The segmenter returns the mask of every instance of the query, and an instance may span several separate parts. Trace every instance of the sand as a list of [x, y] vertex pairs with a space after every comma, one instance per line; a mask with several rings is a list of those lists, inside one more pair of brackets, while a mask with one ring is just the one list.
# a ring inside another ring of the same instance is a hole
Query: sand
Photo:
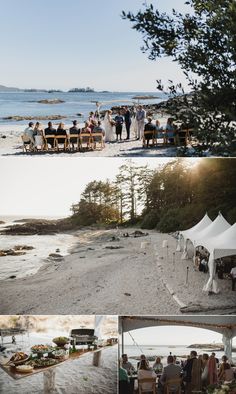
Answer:
[[[176, 253], [176, 261], [174, 265], [172, 257], [176, 247], [176, 239], [170, 235], [151, 231], [147, 237], [139, 238], [122, 238], [122, 231], [112, 230], [85, 230], [77, 232], [78, 244], [71, 254], [60, 262], [52, 262], [45, 265], [33, 276], [20, 279], [0, 281], [0, 314], [7, 314], [140, 314], [181, 314], [180, 307], [191, 303], [198, 304], [204, 307], [220, 310], [224, 313], [227, 306], [234, 307], [235, 303], [235, 293], [231, 293], [231, 281], [224, 280], [220, 282], [221, 294], [209, 296], [201, 291], [208, 276], [202, 273], [193, 271], [192, 261], [182, 262], [180, 253]], [[166, 249], [161, 248], [163, 239], [169, 240], [168, 259]], [[188, 263], [190, 269], [188, 285], [186, 283], [186, 267]], [[111, 237], [121, 235], [120, 241], [111, 241]], [[146, 249], [140, 248], [143, 241], [148, 243]], [[120, 247], [120, 249], [106, 249], [112, 247]], [[129, 232], [135, 231], [129, 228]]]
[[[7, 157], [13, 156], [26, 157], [26, 156], [31, 158], [36, 157], [48, 158], [52, 156], [61, 157], [130, 157], [176, 157], [176, 147], [170, 146], [171, 147], [166, 147], [161, 144], [157, 147], [149, 149], [143, 149], [142, 145], [142, 141], [137, 141], [132, 133], [130, 141], [123, 140], [118, 142], [106, 143], [104, 149], [102, 150], [79, 152], [60, 152], [52, 153], [40, 152], [31, 154], [29, 153], [26, 154], [22, 152], [22, 146], [21, 135], [26, 126], [20, 125], [0, 125], [0, 156]], [[161, 119], [163, 126], [166, 122], [166, 118]], [[124, 130], [123, 134], [123, 138], [126, 138], [126, 133]], [[67, 130], [72, 125], [66, 125]], [[6, 138], [2, 138], [2, 136], [6, 136]]]

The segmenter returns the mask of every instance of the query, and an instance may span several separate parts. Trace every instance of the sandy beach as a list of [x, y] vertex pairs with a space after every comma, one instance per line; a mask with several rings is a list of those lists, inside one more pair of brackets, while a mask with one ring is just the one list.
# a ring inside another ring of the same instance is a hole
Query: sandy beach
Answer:
[[[176, 248], [176, 239], [169, 234], [161, 234], [155, 231], [150, 231], [148, 236], [140, 238], [123, 238], [122, 233], [127, 231], [131, 234], [135, 229], [123, 230], [81, 230], [77, 232], [78, 244], [69, 255], [61, 261], [55, 261], [44, 264], [35, 275], [19, 279], [0, 281], [0, 314], [165, 314], [180, 314], [183, 308], [185, 313], [225, 313], [226, 308], [228, 313], [233, 313], [235, 309], [235, 293], [232, 293], [230, 280], [219, 280], [220, 294], [210, 296], [202, 292], [203, 285], [208, 279], [208, 275], [194, 271], [192, 261], [182, 261], [179, 251], [175, 256], [175, 263], [173, 263], [173, 254]], [[163, 240], [168, 240], [169, 247], [167, 256], [166, 249], [161, 248]], [[186, 269], [189, 265], [189, 279], [186, 285]], [[112, 242], [112, 236], [120, 238]]]

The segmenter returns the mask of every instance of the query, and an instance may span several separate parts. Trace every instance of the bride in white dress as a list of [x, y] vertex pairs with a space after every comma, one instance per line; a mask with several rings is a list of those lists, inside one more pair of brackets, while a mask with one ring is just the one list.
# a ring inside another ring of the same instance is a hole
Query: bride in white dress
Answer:
[[104, 123], [105, 135], [105, 142], [110, 142], [114, 141], [114, 122], [112, 118], [112, 111], [110, 110], [108, 110], [105, 115], [103, 125]]

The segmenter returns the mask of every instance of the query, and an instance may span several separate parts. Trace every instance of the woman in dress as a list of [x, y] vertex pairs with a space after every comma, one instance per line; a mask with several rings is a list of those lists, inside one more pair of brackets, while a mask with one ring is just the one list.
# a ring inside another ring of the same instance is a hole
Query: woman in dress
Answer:
[[43, 133], [43, 126], [38, 122], [36, 122], [34, 130], [35, 150], [41, 149], [43, 149], [44, 144]]
[[114, 126], [115, 124], [112, 118], [112, 111], [110, 110], [108, 110], [105, 115], [104, 121], [105, 137], [105, 142], [110, 142], [114, 141]]

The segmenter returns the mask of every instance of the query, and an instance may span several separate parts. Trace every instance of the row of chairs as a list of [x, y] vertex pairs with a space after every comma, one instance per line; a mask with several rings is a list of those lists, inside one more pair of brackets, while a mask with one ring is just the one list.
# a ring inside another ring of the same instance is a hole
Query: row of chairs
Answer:
[[[138, 382], [138, 386], [139, 394], [145, 394], [148, 392], [154, 394], [156, 394], [156, 378], [143, 378], [145, 379], [140, 379]], [[173, 394], [171, 393], [177, 394], [181, 394], [182, 377], [177, 379], [171, 379], [165, 382], [164, 389], [164, 394]], [[152, 386], [152, 390], [150, 392], [150, 388], [146, 389], [144, 385], [148, 383]]]
[[55, 135], [35, 136], [35, 145], [24, 135], [21, 136], [23, 144], [23, 152], [42, 151], [52, 151], [56, 152], [63, 151], [77, 151], [85, 149], [91, 150], [102, 149], [105, 147], [104, 138], [102, 133], [83, 133], [79, 134], [69, 134], [68, 136], [62, 135]]
[[190, 142], [191, 138], [190, 133], [191, 129], [187, 129], [185, 130], [181, 130], [181, 132], [176, 134], [175, 132], [167, 130], [153, 132], [153, 133], [150, 139], [150, 136], [151, 132], [149, 131], [144, 131], [143, 140], [143, 147], [146, 148], [147, 146], [147, 138], [150, 141], [152, 146], [157, 146], [161, 139], [163, 145], [167, 146], [168, 145], [170, 140], [173, 141], [174, 146], [175, 145], [187, 145], [189, 141]]

